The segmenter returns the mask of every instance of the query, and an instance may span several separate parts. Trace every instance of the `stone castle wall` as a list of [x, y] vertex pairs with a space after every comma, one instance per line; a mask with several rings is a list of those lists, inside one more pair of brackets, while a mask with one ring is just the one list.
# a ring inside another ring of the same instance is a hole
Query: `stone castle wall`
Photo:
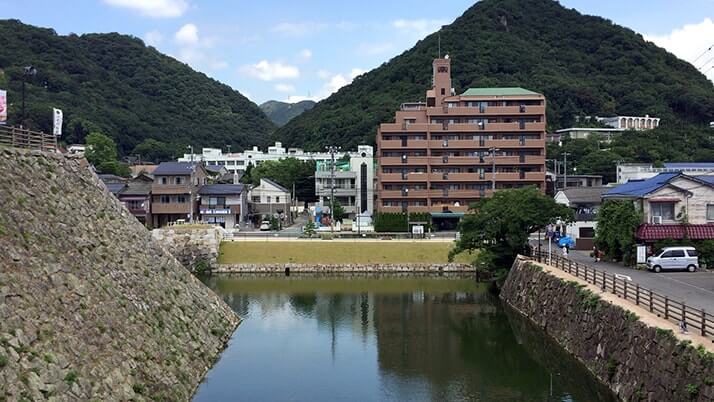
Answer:
[[223, 235], [221, 230], [215, 227], [203, 228], [183, 228], [180, 226], [172, 226], [164, 228], [152, 230], [152, 237], [160, 243], [168, 251], [173, 254], [176, 259], [192, 272], [198, 271], [209, 270], [217, 265], [220, 244], [223, 239]]
[[291, 273], [394, 273], [400, 272], [423, 273], [474, 272], [474, 267], [468, 264], [460, 264], [456, 263], [444, 264], [327, 264], [303, 264], [290, 263], [286, 264], [221, 264], [214, 267], [212, 273], [284, 273], [287, 269]]
[[620, 307], [601, 300], [592, 293], [583, 289], [573, 282], [567, 282], [546, 272], [542, 268], [523, 259], [517, 258], [499, 295], [504, 301], [542, 328], [545, 332], [585, 365], [594, 375], [622, 399], [629, 401], [714, 401], [714, 357], [703, 348], [699, 350], [677, 339], [672, 332], [646, 325], [636, 316]]
[[216, 359], [240, 320], [225, 303], [199, 281], [151, 237], [150, 233], [108, 191], [95, 174], [80, 166], [79, 160], [41, 152], [0, 149], [0, 325], [0, 401], [33, 400], [73, 401], [78, 400], [189, 400], [203, 376]]

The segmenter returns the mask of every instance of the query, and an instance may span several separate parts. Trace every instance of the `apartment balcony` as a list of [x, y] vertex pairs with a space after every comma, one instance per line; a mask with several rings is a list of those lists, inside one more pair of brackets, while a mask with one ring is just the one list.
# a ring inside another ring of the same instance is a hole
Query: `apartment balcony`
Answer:
[[[191, 186], [187, 185], [169, 185], [153, 184], [151, 191], [153, 195], [172, 194], [191, 194]], [[196, 192], [196, 189], [193, 190]]]
[[383, 199], [396, 199], [400, 198], [407, 199], [423, 199], [427, 198], [430, 192], [429, 190], [410, 190], [406, 193], [399, 190], [379, 190], [379, 197]]
[[526, 172], [525, 175], [525, 180], [532, 181], [545, 181], [545, 172]]
[[404, 179], [401, 173], [382, 173], [378, 175], [380, 182], [398, 182], [400, 183], [407, 182], [411, 183], [416, 182], [427, 182], [429, 175], [426, 173], [407, 173]]
[[[400, 213], [404, 212], [403, 206], [378, 206], [377, 209], [379, 212], [390, 213]], [[408, 213], [421, 213], [436, 212], [438, 211], [433, 211], [430, 207], [426, 206], [407, 206], [406, 208]]]
[[437, 126], [436, 124], [420, 123], [405, 124], [401, 123], [382, 123], [380, 126], [380, 131], [383, 133], [391, 133], [414, 132], [426, 132], [430, 130], [430, 126]]
[[489, 180], [484, 174], [484, 178], [481, 178], [479, 173], [447, 173], [449, 174], [441, 173], [431, 173], [430, 176], [430, 182], [475, 182]]
[[379, 143], [379, 149], [427, 149], [429, 141], [425, 140], [414, 140], [409, 139], [404, 143], [400, 140], [381, 140]]
[[467, 132], [471, 133], [478, 132], [508, 132], [531, 131], [536, 131], [541, 132], [545, 131], [545, 122], [540, 122], [524, 123], [521, 129], [521, 122], [512, 122], [510, 123], [487, 123], [483, 126], [473, 123], [457, 123], [445, 125], [441, 124], [432, 124], [433, 127], [432, 132]]
[[[357, 192], [357, 187], [335, 187], [334, 192], [334, 196], [356, 196]], [[321, 196], [330, 196], [332, 193], [331, 187], [327, 186], [325, 187], [316, 187], [316, 195]]]
[[466, 107], [464, 106], [448, 108], [427, 108], [427, 116], [443, 116], [456, 117], [463, 116], [467, 117], [476, 116], [522, 116], [545, 115], [545, 105], [527, 105], [523, 107], [519, 106], [486, 106], [483, 110], [477, 106], [475, 107]]
[[401, 157], [379, 157], [379, 164], [382, 166], [389, 166], [412, 165], [427, 165], [429, 158], [425, 156], [423, 157], [412, 156], [408, 156], [405, 160]]
[[[335, 170], [334, 175], [334, 179], [353, 179], [357, 177], [357, 173], [352, 171], [345, 171]], [[325, 170], [317, 170], [315, 173], [315, 179], [331, 180], [332, 176], [332, 173], [329, 168]]]
[[429, 143], [430, 148], [435, 149], [440, 149], [438, 148], [447, 149], [468, 149], [483, 148], [483, 146], [480, 146], [478, 140], [468, 139], [470, 140], [430, 140]]
[[429, 157], [430, 165], [435, 166], [471, 166], [481, 164], [486, 165], [491, 163], [487, 157], [485, 158], [483, 163], [481, 163], [479, 157], [471, 156], [447, 157], [445, 160], [444, 157]]
[[191, 204], [187, 202], [188, 203], [155, 203], [157, 202], [151, 204], [152, 214], [190, 214], [191, 210]]
[[466, 213], [470, 207], [467, 205], [461, 205], [457, 206], [450, 204], [433, 204], [430, 208], [430, 212], [441, 212], [448, 211], [458, 213]]

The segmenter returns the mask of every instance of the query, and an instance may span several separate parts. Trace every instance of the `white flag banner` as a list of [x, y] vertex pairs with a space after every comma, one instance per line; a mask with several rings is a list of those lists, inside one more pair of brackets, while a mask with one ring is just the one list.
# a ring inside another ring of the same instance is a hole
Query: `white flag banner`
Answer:
[[5, 90], [0, 90], [0, 125], [2, 124], [6, 124], [7, 118], [7, 110], [8, 106], [7, 99], [7, 94]]
[[54, 108], [53, 109], [53, 134], [56, 136], [61, 136], [62, 130], [63, 115], [62, 110]]

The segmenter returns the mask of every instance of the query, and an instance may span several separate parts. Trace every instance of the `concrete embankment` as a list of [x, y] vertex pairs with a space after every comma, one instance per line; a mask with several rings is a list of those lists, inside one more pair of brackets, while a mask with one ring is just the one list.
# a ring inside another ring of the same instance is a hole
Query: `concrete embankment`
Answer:
[[692, 339], [698, 338], [676, 334], [670, 324], [625, 301], [599, 294], [598, 289], [557, 269], [519, 258], [515, 262], [501, 291], [500, 298], [539, 326], [566, 350], [579, 360], [620, 398], [629, 401], [714, 401], [714, 357], [710, 343], [702, 346], [692, 343]]
[[210, 270], [217, 265], [220, 245], [223, 240], [223, 232], [218, 228], [209, 226], [205, 227], [196, 227], [193, 225], [177, 225], [164, 228], [152, 230], [152, 237], [171, 253], [180, 262], [188, 269], [193, 272]]
[[188, 400], [238, 324], [239, 319], [222, 300], [202, 284], [152, 238], [150, 234], [107, 190], [102, 182], [76, 160], [53, 154], [2, 149], [0, 153], [0, 316], [0, 401], [35, 400], [73, 401], [78, 400]]
[[289, 264], [219, 264], [212, 269], [213, 273], [328, 273], [398, 273], [402, 272], [421, 273], [474, 272], [473, 266], [466, 264], [422, 264], [418, 263], [410, 264], [406, 263], [398, 264]]

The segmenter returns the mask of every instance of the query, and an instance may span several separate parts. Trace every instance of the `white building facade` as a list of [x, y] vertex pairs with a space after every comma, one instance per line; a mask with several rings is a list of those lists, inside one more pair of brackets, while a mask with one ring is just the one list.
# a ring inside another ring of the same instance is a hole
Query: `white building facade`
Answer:
[[215, 148], [203, 148], [201, 154], [183, 154], [185, 155], [177, 160], [183, 162], [199, 161], [204, 162], [208, 165], [214, 165], [225, 166], [230, 173], [243, 173], [250, 164], [256, 166], [265, 161], [277, 161], [288, 158], [294, 158], [304, 161], [312, 161], [325, 162], [331, 160], [331, 154], [328, 152], [306, 152], [299, 148], [287, 148], [283, 147], [281, 142], [277, 142], [272, 146], [268, 147], [267, 152], [263, 152], [257, 147], [237, 153], [223, 153], [221, 149]]
[[613, 128], [624, 129], [644, 130], [653, 129], [659, 126], [660, 122], [660, 118], [652, 117], [646, 115], [644, 116], [624, 116], [602, 117], [595, 117], [596, 120]]
[[[334, 192], [335, 200], [341, 204], [348, 218], [354, 219], [357, 215], [366, 216], [372, 216], [374, 209], [374, 148], [366, 145], [360, 145], [356, 152], [349, 153], [349, 161], [341, 160], [336, 160], [334, 168]], [[319, 203], [323, 210], [329, 210], [332, 191], [333, 172], [331, 161], [321, 162], [317, 163], [315, 175], [315, 188]]]

